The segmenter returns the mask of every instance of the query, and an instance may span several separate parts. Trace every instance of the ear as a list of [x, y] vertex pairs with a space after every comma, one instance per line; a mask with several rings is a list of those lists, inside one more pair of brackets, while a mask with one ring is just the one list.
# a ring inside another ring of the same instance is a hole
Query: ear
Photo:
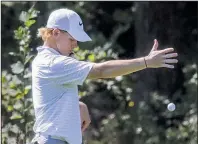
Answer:
[[57, 37], [60, 33], [60, 30], [56, 28], [55, 29], [54, 28], [52, 32], [53, 36]]

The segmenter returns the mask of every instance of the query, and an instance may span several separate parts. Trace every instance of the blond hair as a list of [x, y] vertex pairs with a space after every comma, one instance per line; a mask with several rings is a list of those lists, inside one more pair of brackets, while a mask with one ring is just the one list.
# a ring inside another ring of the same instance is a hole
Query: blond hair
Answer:
[[49, 39], [51, 37], [53, 29], [44, 27], [42, 27], [38, 29], [37, 37], [41, 37], [43, 41], [45, 41]]

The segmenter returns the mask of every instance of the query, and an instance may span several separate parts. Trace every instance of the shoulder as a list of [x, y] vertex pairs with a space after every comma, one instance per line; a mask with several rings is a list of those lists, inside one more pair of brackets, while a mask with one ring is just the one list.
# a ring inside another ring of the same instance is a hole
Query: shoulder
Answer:
[[51, 66], [56, 65], [61, 65], [66, 63], [70, 61], [71, 61], [71, 62], [75, 60], [74, 58], [73, 60], [73, 58], [61, 55], [55, 55], [51, 57]]
[[60, 55], [56, 55], [51, 58], [50, 66], [51, 70], [58, 70], [56, 69], [62, 70], [66, 68], [66, 66], [68, 66], [75, 63], [77, 60], [73, 58], [65, 56]]

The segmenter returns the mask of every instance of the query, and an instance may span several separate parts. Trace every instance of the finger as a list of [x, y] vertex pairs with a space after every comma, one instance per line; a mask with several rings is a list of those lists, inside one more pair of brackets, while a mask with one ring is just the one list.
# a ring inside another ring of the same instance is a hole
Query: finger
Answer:
[[174, 51], [174, 48], [167, 48], [163, 50], [161, 50], [162, 55], [163, 54], [168, 53]]
[[176, 59], [166, 59], [165, 58], [164, 63], [177, 63], [179, 61]]
[[90, 122], [88, 122], [84, 121], [82, 129], [82, 131], [86, 131], [84, 130], [89, 126]]
[[170, 53], [172, 54], [168, 54], [161, 56], [164, 58], [168, 58], [177, 57], [179, 55], [176, 53]]
[[162, 67], [170, 68], [174, 68], [174, 65], [164, 64], [162, 64]]
[[85, 120], [81, 125], [81, 130], [84, 131], [85, 129]]
[[83, 125], [82, 130], [83, 133], [87, 128], [89, 126]]
[[157, 50], [158, 46], [158, 42], [157, 39], [154, 39], [154, 43], [153, 47], [151, 51], [153, 51]]

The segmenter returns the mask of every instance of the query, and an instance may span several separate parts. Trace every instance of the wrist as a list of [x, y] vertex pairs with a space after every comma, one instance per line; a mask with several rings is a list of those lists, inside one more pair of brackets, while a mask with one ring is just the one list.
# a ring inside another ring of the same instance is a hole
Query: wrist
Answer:
[[145, 67], [148, 68], [149, 68], [150, 64], [149, 65], [149, 60], [148, 56], [146, 56], [144, 57]]
[[146, 63], [146, 59], [147, 58], [143, 57], [145, 66], [145, 68], [148, 68], [147, 61]]

